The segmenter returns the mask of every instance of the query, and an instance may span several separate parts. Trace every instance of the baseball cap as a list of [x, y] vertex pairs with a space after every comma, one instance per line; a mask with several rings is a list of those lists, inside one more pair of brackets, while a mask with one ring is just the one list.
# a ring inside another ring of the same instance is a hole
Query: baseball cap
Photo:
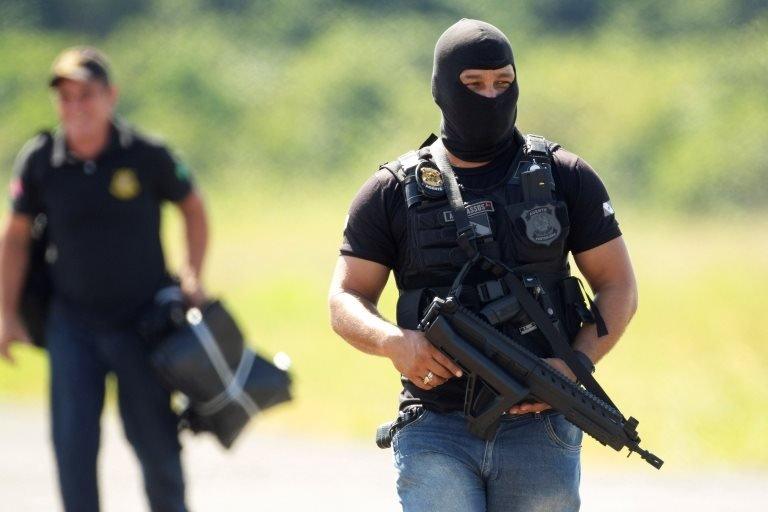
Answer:
[[79, 46], [64, 50], [56, 59], [53, 64], [51, 70], [52, 74], [49, 84], [53, 88], [63, 79], [68, 79], [78, 81], [100, 80], [106, 84], [110, 84], [110, 77], [109, 64], [108, 60], [104, 54], [96, 48], [84, 46]]

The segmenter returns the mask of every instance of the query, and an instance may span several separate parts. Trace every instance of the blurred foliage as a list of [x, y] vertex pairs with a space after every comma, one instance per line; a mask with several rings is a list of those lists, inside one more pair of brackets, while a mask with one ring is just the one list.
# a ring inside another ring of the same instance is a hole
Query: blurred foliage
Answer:
[[514, 2], [472, 2], [468, 0], [351, 1], [144, 0], [130, 3], [99, 0], [4, 0], [0, 5], [0, 162], [6, 173], [17, 150], [36, 130], [56, 124], [45, 87], [48, 66], [61, 47], [85, 42], [103, 47], [111, 57], [122, 93], [121, 113], [145, 129], [166, 137], [208, 185], [227, 187], [245, 181], [287, 189], [310, 182], [360, 180], [381, 163], [413, 147], [439, 126], [439, 113], [431, 98], [429, 85], [433, 43], [449, 24], [463, 16], [490, 20], [508, 34], [515, 48], [521, 91], [519, 123], [523, 131], [538, 132], [580, 154], [600, 172], [615, 197], [637, 205], [678, 210], [750, 209], [766, 205], [768, 154], [760, 149], [768, 134], [768, 1], [736, 0], [611, 2], [606, 0]]

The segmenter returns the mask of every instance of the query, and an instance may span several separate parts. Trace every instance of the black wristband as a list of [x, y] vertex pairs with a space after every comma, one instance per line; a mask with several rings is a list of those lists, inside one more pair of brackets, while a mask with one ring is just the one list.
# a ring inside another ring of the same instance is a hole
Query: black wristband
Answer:
[[582, 364], [589, 372], [590, 374], [594, 374], [595, 370], [595, 366], [591, 359], [583, 351], [575, 350], [574, 352], [577, 358]]

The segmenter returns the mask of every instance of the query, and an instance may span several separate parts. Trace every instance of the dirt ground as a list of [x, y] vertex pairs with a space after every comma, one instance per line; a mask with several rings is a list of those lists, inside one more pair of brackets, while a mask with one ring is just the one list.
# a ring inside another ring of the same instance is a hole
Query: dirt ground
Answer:
[[[380, 450], [371, 442], [311, 439], [285, 436], [273, 428], [261, 429], [257, 427], [248, 430], [232, 452], [222, 451], [211, 438], [185, 436], [184, 441], [190, 507], [194, 512], [248, 510], [290, 512], [294, 511], [379, 512], [399, 510], [394, 484], [395, 474], [391, 461], [391, 452]], [[768, 474], [711, 472], [686, 476], [644, 467], [625, 474], [605, 470], [584, 468], [582, 487], [582, 510], [589, 512], [614, 511], [720, 511], [760, 510], [768, 501]], [[51, 512], [60, 510], [45, 410], [41, 407], [0, 404], [0, 512]], [[114, 414], [106, 413], [100, 462], [103, 512], [136, 512], [146, 510], [137, 463], [126, 443]]]

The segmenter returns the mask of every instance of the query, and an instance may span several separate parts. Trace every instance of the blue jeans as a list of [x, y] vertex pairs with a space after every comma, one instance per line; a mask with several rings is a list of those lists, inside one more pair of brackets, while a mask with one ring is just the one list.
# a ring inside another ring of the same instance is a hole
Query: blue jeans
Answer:
[[537, 512], [577, 511], [579, 507], [580, 453], [582, 431], [565, 420], [561, 414], [549, 411], [539, 414], [504, 416], [494, 437], [487, 442], [468, 432], [465, 418], [458, 412], [444, 414], [428, 411], [397, 432], [393, 440], [395, 463], [398, 472], [397, 489], [404, 512]]
[[50, 362], [51, 410], [53, 442], [64, 509], [69, 512], [95, 512], [99, 510], [97, 482], [97, 457], [100, 441], [100, 418], [103, 407], [106, 375], [111, 372], [115, 374], [118, 382], [119, 409], [126, 436], [140, 460], [147, 495], [152, 512], [185, 512], [184, 487], [175, 415], [170, 408], [170, 395], [159, 383], [150, 366], [146, 346], [131, 329], [98, 332], [81, 325], [74, 316], [54, 306], [48, 322], [46, 334]]

